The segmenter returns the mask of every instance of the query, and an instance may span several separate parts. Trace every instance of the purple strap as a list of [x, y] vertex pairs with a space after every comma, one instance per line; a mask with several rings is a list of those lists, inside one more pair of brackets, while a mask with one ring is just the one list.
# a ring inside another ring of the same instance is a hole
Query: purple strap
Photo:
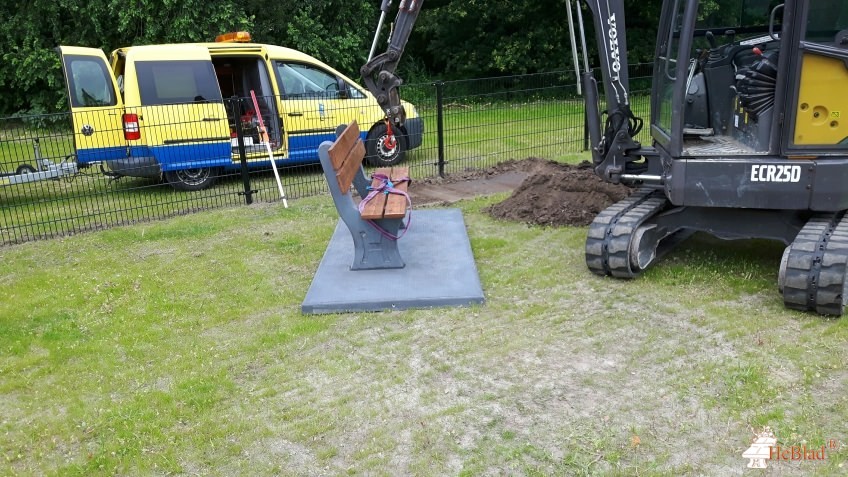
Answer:
[[373, 198], [379, 194], [394, 194], [401, 195], [405, 197], [409, 206], [410, 212], [406, 227], [397, 235], [392, 234], [381, 227], [372, 220], [366, 220], [384, 237], [393, 240], [398, 240], [408, 231], [411, 221], [412, 202], [410, 196], [405, 192], [395, 188], [395, 184], [399, 184], [405, 182], [411, 182], [410, 177], [404, 177], [397, 179], [393, 182], [386, 174], [376, 173], [372, 175], [372, 181], [375, 179], [380, 181], [379, 185], [368, 187], [369, 192], [365, 198], [359, 203], [358, 209], [361, 214], [365, 207]]

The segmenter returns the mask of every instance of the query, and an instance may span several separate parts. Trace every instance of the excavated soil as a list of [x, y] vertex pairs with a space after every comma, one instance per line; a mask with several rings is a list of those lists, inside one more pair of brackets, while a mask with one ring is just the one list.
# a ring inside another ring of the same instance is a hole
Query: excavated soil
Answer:
[[533, 157], [522, 160], [511, 160], [484, 170], [472, 170], [454, 173], [443, 179], [439, 178], [424, 179], [413, 183], [409, 189], [414, 203], [450, 202], [464, 198], [513, 190], [512, 195], [504, 201], [487, 208], [486, 212], [495, 218], [541, 225], [588, 225], [600, 211], [629, 195], [630, 189], [625, 186], [606, 183], [596, 176], [588, 162], [573, 166]]

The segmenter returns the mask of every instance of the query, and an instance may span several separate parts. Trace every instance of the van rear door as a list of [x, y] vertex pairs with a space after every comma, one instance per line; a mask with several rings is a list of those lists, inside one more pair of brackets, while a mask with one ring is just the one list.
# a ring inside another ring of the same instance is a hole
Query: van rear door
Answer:
[[58, 49], [62, 58], [62, 66], [65, 77], [71, 111], [75, 145], [78, 163], [83, 164], [122, 158], [126, 157], [126, 141], [124, 137], [122, 117], [124, 110], [117, 83], [103, 51], [99, 49], [68, 46], [60, 46]]

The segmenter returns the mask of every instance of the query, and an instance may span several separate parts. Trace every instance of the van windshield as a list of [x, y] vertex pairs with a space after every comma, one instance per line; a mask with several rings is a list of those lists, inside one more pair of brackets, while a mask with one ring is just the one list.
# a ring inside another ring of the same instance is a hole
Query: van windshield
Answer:
[[223, 102], [221, 92], [217, 82], [213, 65], [210, 61], [198, 60], [188, 60], [184, 61], [139, 61], [135, 63], [142, 105], [157, 105], [198, 102]]

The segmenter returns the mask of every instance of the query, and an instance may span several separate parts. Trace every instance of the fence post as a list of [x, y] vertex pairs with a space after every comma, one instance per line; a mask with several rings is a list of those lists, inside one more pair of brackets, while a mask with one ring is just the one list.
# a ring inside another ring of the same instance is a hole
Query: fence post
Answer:
[[437, 116], [437, 132], [438, 154], [438, 172], [440, 177], [445, 178], [445, 158], [444, 123], [444, 110], [443, 97], [444, 81], [439, 81], [433, 84], [436, 88]]
[[251, 189], [250, 179], [248, 171], [246, 156], [246, 151], [244, 141], [244, 133], [241, 122], [240, 106], [240, 99], [236, 98], [230, 100], [232, 108], [232, 112], [234, 119], [237, 138], [238, 150], [240, 158], [241, 172], [244, 190], [238, 195], [244, 195], [246, 204], [250, 206], [253, 202], [252, 196], [255, 191]]
[[584, 122], [583, 127], [583, 151], [589, 150], [589, 139], [588, 120], [588, 116], [586, 108], [585, 102], [584, 100], [583, 115]]

